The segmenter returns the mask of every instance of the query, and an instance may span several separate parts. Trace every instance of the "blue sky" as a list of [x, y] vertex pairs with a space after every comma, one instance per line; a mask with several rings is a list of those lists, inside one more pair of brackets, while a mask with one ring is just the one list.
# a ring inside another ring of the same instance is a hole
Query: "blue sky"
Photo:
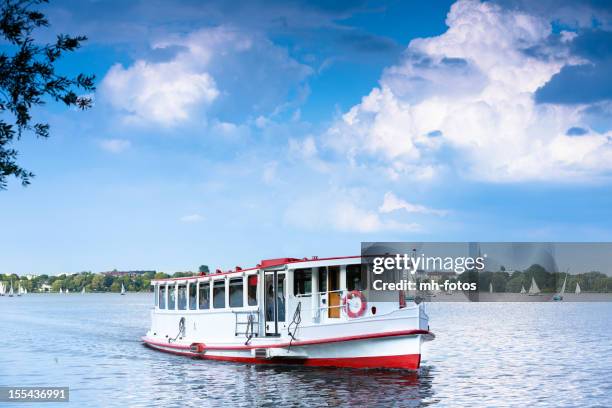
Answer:
[[37, 174], [32, 185], [24, 189], [14, 181], [0, 196], [0, 273], [55, 273], [117, 269], [195, 270], [202, 263], [221, 268], [251, 265], [269, 257], [358, 254], [361, 241], [612, 241], [611, 192], [612, 151], [611, 8], [604, 2], [530, 1], [384, 2], [248, 2], [143, 1], [125, 2], [103, 0], [84, 2], [52, 1], [45, 9], [52, 26], [39, 34], [42, 41], [60, 32], [89, 35], [88, 45], [62, 62], [63, 71], [96, 73], [95, 108], [83, 113], [50, 104], [35, 117], [50, 122], [52, 138], [42, 141], [27, 136], [17, 143], [22, 165]]

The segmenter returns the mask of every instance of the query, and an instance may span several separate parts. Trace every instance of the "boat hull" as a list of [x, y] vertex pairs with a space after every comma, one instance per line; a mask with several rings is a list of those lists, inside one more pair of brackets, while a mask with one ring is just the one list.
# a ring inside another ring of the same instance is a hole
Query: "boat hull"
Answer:
[[290, 346], [284, 343], [265, 345], [212, 345], [208, 346], [202, 343], [184, 344], [158, 342], [146, 337], [142, 338], [143, 343], [152, 349], [173, 354], [203, 359], [252, 364], [289, 364], [305, 366], [392, 369], [418, 370], [421, 362], [421, 343], [434, 335], [426, 331], [416, 330], [411, 333], [398, 334], [394, 333], [382, 334], [378, 337], [335, 339], [328, 339], [314, 343], [297, 341]]

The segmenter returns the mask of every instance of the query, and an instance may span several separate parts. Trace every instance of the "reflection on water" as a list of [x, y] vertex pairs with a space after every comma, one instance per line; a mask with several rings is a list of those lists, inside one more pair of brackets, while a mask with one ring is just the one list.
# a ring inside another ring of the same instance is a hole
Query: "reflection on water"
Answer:
[[427, 345], [423, 367], [419, 372], [271, 366], [256, 366], [197, 360], [157, 352], [141, 346], [139, 339], [148, 329], [151, 295], [73, 294], [69, 295], [30, 295], [20, 298], [0, 297], [0, 385], [22, 386], [33, 385], [70, 386], [71, 406], [135, 407], [278, 406], [458, 406], [472, 404], [483, 406], [549, 405], [560, 406], [606, 406], [612, 394], [608, 373], [612, 364], [611, 319], [612, 303], [440, 303], [427, 305], [431, 327], [438, 337]]

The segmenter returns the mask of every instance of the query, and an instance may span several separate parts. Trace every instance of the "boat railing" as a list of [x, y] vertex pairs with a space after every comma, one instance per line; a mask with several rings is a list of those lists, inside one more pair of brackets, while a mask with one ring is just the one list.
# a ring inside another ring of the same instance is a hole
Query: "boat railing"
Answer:
[[245, 335], [247, 338], [252, 337], [259, 337], [259, 309], [255, 310], [239, 311], [234, 310], [233, 312], [235, 317], [235, 336], [241, 335]]
[[[320, 318], [321, 314], [324, 314], [331, 310], [339, 309], [340, 311], [339, 315], [343, 316], [344, 305], [343, 307], [341, 298], [349, 291], [342, 289], [338, 290], [335, 290], [319, 292], [313, 292], [306, 294], [298, 294], [294, 296], [298, 301], [305, 298], [316, 298], [316, 305], [312, 305], [312, 307], [306, 308], [302, 307], [302, 311], [309, 312], [315, 322]], [[340, 298], [337, 305], [329, 305], [329, 296], [325, 302], [321, 302], [321, 297], [326, 296], [332, 293], [336, 293], [340, 294]]]
[[317, 295], [319, 296], [324, 295], [330, 293], [338, 293], [342, 294], [348, 291], [341, 289], [340, 290], [336, 290], [319, 292], [313, 292], [305, 294], [298, 294], [294, 296], [297, 298], [306, 297], [310, 297], [313, 295]]

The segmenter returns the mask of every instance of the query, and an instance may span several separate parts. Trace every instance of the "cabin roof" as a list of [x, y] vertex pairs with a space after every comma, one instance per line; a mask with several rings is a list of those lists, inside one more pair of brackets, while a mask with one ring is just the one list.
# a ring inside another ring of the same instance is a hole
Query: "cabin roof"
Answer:
[[196, 279], [206, 277], [213, 277], [225, 275], [236, 274], [255, 270], [292, 264], [311, 262], [336, 260], [343, 259], [348, 259], [361, 258], [361, 256], [345, 256], [321, 258], [315, 256], [310, 258], [276, 258], [263, 260], [254, 267], [248, 268], [242, 268], [237, 266], [234, 270], [224, 271], [219, 271], [215, 273], [203, 274], [187, 277], [177, 277], [161, 279], [156, 279], [152, 280], [152, 283], [156, 282], [173, 281], [179, 281]]

